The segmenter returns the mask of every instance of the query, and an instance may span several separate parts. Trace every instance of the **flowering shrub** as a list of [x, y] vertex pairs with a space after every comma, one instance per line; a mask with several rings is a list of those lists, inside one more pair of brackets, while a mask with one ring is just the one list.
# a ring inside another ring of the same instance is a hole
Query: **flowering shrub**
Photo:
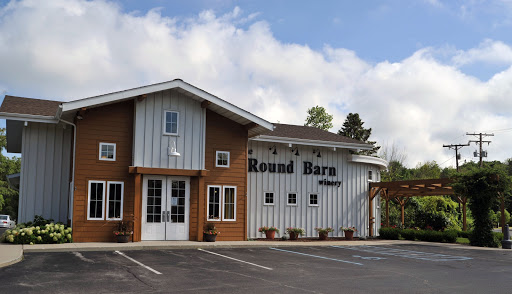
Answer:
[[268, 231], [277, 231], [275, 232], [279, 233], [279, 229], [275, 227], [271, 226], [272, 227], [263, 226], [258, 229], [258, 232], [265, 233]]
[[324, 228], [318, 227], [316, 227], [315, 230], [320, 234], [327, 234], [331, 232], [334, 232], [334, 229], [331, 227]]
[[342, 231], [346, 231], [355, 232], [358, 230], [354, 227], [342, 227], [344, 226], [340, 227], [341, 232]]
[[114, 235], [117, 236], [121, 236], [132, 235], [133, 233], [133, 223], [134, 222], [121, 220], [122, 221], [117, 222], [116, 225], [115, 229], [113, 231]]
[[213, 223], [207, 223], [204, 227], [203, 233], [206, 234], [213, 235], [217, 235], [221, 233], [218, 231]]
[[57, 223], [58, 224], [51, 223], [40, 226], [27, 226], [23, 223], [17, 225], [14, 229], [5, 231], [5, 241], [10, 243], [19, 244], [49, 244], [72, 243], [72, 228], [66, 228], [63, 224]]
[[299, 236], [303, 235], [305, 234], [305, 230], [302, 228], [296, 228], [290, 227], [286, 229], [287, 233], [289, 234], [293, 232], [295, 234]]

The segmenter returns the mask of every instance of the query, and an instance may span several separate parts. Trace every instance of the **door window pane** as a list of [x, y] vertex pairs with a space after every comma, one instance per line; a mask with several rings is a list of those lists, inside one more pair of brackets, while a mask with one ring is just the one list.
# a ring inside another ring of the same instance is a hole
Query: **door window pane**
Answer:
[[161, 205], [162, 189], [162, 180], [148, 180], [147, 203], [146, 211], [147, 217], [146, 221], [149, 223], [161, 223], [161, 213], [162, 209]]
[[171, 193], [172, 197], [170, 203], [171, 201], [171, 221], [177, 223], [183, 223], [185, 218], [184, 219], [185, 213], [185, 181], [172, 181], [171, 188], [172, 189]]

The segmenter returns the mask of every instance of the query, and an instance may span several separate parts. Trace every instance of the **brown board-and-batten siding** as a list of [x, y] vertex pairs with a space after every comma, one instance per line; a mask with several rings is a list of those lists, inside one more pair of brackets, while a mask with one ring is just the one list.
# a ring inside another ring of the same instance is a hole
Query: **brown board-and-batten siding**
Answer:
[[[123, 219], [130, 219], [134, 214], [134, 176], [129, 173], [128, 168], [132, 162], [134, 101], [127, 101], [85, 110], [80, 113], [83, 119], [77, 120], [76, 161], [73, 224], [73, 237], [75, 242], [107, 242], [114, 241], [113, 230], [117, 221], [106, 221], [107, 210], [103, 216], [104, 220], [87, 220], [88, 192], [88, 184], [90, 180], [107, 181], [120, 181], [124, 183]], [[116, 143], [116, 161], [99, 161], [99, 143]]]
[[[198, 217], [194, 212], [197, 211], [203, 214], [205, 222], [207, 218], [208, 194], [208, 185], [232, 186], [236, 186], [236, 221], [213, 221], [220, 232], [216, 240], [247, 240], [246, 219], [247, 208], [246, 206], [247, 184], [247, 174], [246, 170], [247, 156], [248, 130], [243, 126], [209, 110], [207, 111], [206, 126], [205, 167], [209, 172], [207, 177], [204, 178], [204, 194], [198, 197], [205, 197], [205, 204], [201, 211], [196, 208], [191, 209], [191, 221]], [[228, 167], [215, 167], [216, 155], [216, 151], [230, 151], [230, 162]]]

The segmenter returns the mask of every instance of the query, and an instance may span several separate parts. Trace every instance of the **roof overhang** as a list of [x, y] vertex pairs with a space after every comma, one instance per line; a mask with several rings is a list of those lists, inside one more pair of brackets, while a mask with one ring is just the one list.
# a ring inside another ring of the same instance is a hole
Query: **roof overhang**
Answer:
[[259, 125], [248, 129], [249, 136], [253, 136], [258, 134], [265, 130], [273, 130], [273, 124], [228, 102], [225, 101], [207, 92], [178, 79], [170, 81], [136, 88], [107, 94], [92, 97], [63, 103], [62, 106], [62, 113], [78, 110], [84, 108], [97, 107], [102, 105], [114, 103], [155, 92], [176, 89], [184, 91], [192, 95], [192, 97], [200, 102], [208, 101], [206, 108], [207, 108], [219, 114], [227, 117], [243, 125], [248, 125], [252, 123]]
[[329, 141], [313, 140], [307, 139], [303, 139], [284, 137], [280, 137], [264, 135], [260, 135], [249, 139], [256, 141], [270, 142], [288, 144], [304, 145], [322, 147], [338, 148], [354, 150], [372, 150], [373, 146], [366, 144], [348, 143]]
[[388, 162], [382, 158], [370, 156], [360, 155], [354, 155], [354, 154], [349, 157], [349, 162], [362, 163], [377, 165], [380, 169], [381, 170], [386, 170], [388, 167]]
[[0, 119], [1, 119], [20, 121], [38, 122], [45, 123], [52, 123], [56, 124], [60, 121], [54, 116], [50, 116], [34, 115], [24, 114], [10, 113], [0, 112]]

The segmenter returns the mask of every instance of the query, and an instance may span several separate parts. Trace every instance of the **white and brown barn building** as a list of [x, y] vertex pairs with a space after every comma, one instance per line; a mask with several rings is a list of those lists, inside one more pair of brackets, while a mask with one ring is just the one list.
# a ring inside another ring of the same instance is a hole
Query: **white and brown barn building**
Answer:
[[[7, 151], [22, 154], [18, 222], [26, 222], [39, 215], [72, 225], [74, 242], [113, 241], [113, 222], [127, 218], [135, 220], [133, 241], [150, 240], [202, 240], [203, 224], [213, 221], [221, 233], [217, 240], [242, 240], [259, 237], [258, 228], [263, 225], [279, 227], [282, 233], [289, 226], [304, 228], [308, 236], [316, 235], [314, 227], [355, 226], [362, 237], [369, 234], [369, 181], [380, 181], [380, 172], [388, 163], [378, 158], [351, 154], [350, 150], [371, 149], [371, 145], [315, 128], [271, 123], [181, 80], [171, 81], [68, 102], [6, 96], [0, 108], [0, 117], [7, 120]], [[379, 207], [375, 206], [373, 215], [380, 216]]]

